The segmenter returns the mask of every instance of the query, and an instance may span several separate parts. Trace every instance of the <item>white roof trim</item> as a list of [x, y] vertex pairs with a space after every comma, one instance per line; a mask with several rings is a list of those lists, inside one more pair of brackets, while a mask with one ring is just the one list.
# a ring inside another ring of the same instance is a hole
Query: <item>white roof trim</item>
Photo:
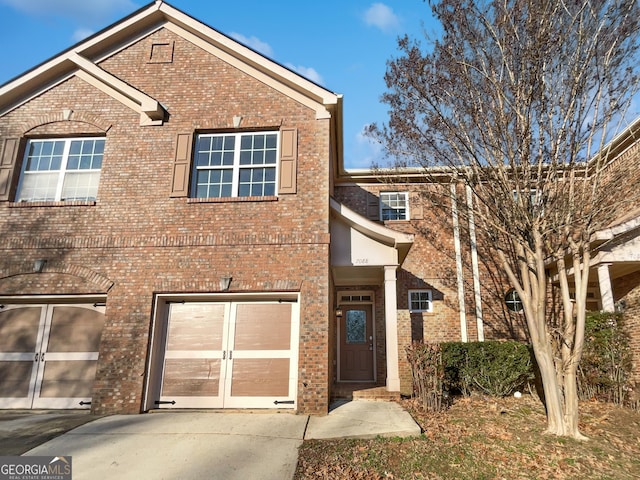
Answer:
[[[240, 57], [230, 54], [228, 49], [223, 49], [219, 46], [188, 31], [174, 23], [168, 22], [163, 25], [166, 29], [178, 35], [243, 72], [279, 91], [285, 95], [313, 110], [316, 112], [316, 119], [322, 119], [331, 118], [331, 114], [323, 102], [316, 97], [311, 97], [291, 87], [289, 83], [283, 83], [279, 81], [274, 81], [273, 75], [269, 75], [263, 70], [257, 68]], [[337, 95], [334, 103], [337, 103]]]
[[610, 240], [617, 236], [631, 231], [636, 228], [640, 227], [640, 215], [616, 226], [601, 230], [595, 233], [593, 240], [598, 241], [605, 241]]
[[[231, 64], [315, 111], [317, 120], [330, 118], [335, 111], [339, 116], [342, 96], [332, 92], [310, 81], [228, 37], [160, 0], [156, 1], [110, 27], [13, 80], [0, 89], [0, 116], [23, 103], [24, 97], [32, 97], [35, 92], [58, 82], [60, 77], [69, 75], [70, 61], [126, 97], [140, 104], [140, 110], [149, 117], [146, 124], [155, 124], [161, 115], [161, 108], [155, 100], [136, 90], [95, 66], [106, 55], [111, 55], [121, 47], [163, 26]], [[130, 87], [125, 88], [119, 82]]]
[[179, 26], [229, 54], [245, 63], [249, 64], [262, 71], [268, 70], [271, 76], [276, 76], [285, 84], [295, 85], [300, 89], [304, 89], [309, 97], [324, 105], [334, 105], [338, 103], [338, 95], [302, 77], [288, 69], [270, 60], [258, 53], [213, 29], [165, 3], [160, 1], [155, 1], [158, 7], [174, 24]]
[[407, 234], [395, 231], [377, 223], [369, 220], [335, 200], [334, 198], [330, 198], [330, 207], [333, 210], [352, 227], [358, 231], [382, 243], [392, 246], [396, 248], [409, 247], [414, 243], [414, 234]]
[[76, 53], [70, 54], [70, 60], [76, 64], [81, 70], [75, 73], [76, 75], [115, 98], [134, 110], [141, 113], [141, 125], [155, 125], [162, 124], [165, 112], [160, 103], [151, 97], [129, 85]]

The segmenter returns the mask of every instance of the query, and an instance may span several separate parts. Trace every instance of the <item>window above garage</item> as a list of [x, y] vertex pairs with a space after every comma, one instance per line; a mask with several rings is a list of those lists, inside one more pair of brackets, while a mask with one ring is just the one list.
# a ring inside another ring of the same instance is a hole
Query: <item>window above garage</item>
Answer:
[[221, 199], [253, 200], [274, 199], [278, 196], [297, 193], [297, 154], [298, 147], [297, 132], [296, 128], [283, 128], [276, 130], [233, 132], [201, 132], [193, 134], [179, 134], [177, 138], [171, 193], [171, 197], [189, 197], [189, 202], [214, 201]]
[[278, 132], [254, 132], [247, 133], [203, 134], [197, 135], [195, 147], [192, 196], [198, 198], [242, 197], [272, 196], [276, 194], [276, 179], [278, 143]]
[[21, 202], [66, 201], [92, 201], [96, 199], [102, 164], [105, 142], [104, 138], [57, 138], [53, 139], [28, 139], [21, 172], [16, 201]]

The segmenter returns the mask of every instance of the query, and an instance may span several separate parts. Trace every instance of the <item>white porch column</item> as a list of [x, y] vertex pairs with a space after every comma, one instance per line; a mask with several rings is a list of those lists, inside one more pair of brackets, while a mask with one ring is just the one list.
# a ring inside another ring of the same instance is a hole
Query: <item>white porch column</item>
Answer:
[[398, 329], [397, 306], [396, 281], [396, 272], [397, 266], [384, 266], [384, 282], [385, 304], [386, 357], [387, 369], [386, 387], [388, 391], [400, 391], [400, 386], [398, 356]]
[[603, 311], [608, 312], [615, 312], [615, 307], [613, 297], [609, 272], [609, 268], [610, 264], [599, 264], [597, 268], [600, 292]]

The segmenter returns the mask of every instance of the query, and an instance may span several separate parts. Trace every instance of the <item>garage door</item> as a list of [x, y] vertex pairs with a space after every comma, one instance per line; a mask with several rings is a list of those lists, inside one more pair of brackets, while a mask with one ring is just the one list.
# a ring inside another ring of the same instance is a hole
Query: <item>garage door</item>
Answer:
[[299, 319], [297, 302], [189, 302], [191, 303], [170, 303], [167, 322], [160, 397], [155, 406], [164, 408], [294, 408], [297, 384], [298, 327]]
[[0, 312], [0, 408], [50, 408], [54, 409], [89, 408], [98, 358], [99, 345], [104, 322], [104, 307], [95, 307], [91, 305], [68, 305], [21, 305], [5, 306]]

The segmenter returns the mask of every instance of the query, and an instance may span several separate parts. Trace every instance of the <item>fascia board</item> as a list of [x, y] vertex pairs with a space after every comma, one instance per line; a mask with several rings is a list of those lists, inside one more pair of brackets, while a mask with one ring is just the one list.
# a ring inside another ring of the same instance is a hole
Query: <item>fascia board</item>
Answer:
[[123, 104], [123, 105], [140, 114], [140, 126], [161, 125], [163, 121], [162, 117], [158, 118], [155, 118], [149, 115], [148, 112], [142, 110], [141, 105], [137, 102], [110, 85], [82, 70], [78, 70], [73, 74], [76, 76]]
[[360, 232], [387, 245], [393, 246], [397, 248], [403, 245], [411, 245], [414, 240], [414, 235], [397, 232], [386, 227], [369, 220], [340, 203], [334, 199], [330, 197], [330, 207], [349, 225]]
[[[112, 54], [163, 26], [302, 104], [314, 110], [318, 119], [327, 119], [340, 114], [341, 96], [330, 91], [306, 79], [169, 5], [158, 0], [131, 15], [29, 71], [0, 88], [0, 115], [15, 108], [28, 97], [32, 98], [35, 91], [42, 91], [43, 86], [54, 84], [61, 78], [73, 73], [74, 68], [80, 61], [82, 69], [95, 76], [97, 67], [88, 67], [79, 57], [94, 65], [106, 56]], [[155, 102], [119, 86], [116, 77], [107, 78], [104, 73], [96, 76], [126, 96], [140, 101], [140, 107], [153, 120], [158, 120], [162, 111]]]
[[640, 215], [623, 223], [619, 225], [601, 230], [595, 233], [594, 237], [592, 241], [606, 241], [611, 240], [618, 236], [622, 235], [640, 227]]
[[263, 72], [269, 77], [273, 78], [325, 106], [337, 104], [340, 96], [304, 78], [225, 35], [165, 3], [161, 3], [158, 9], [164, 13], [170, 23], [181, 28], [228, 55], [235, 58], [237, 62], [253, 66], [257, 70]]
[[109, 54], [123, 48], [123, 42], [129, 44], [157, 29], [156, 24], [163, 19], [163, 14], [159, 11], [160, 1], [139, 10], [130, 16], [77, 44], [19, 76], [0, 87], [0, 116], [25, 102], [24, 98], [32, 98], [35, 91], [42, 91], [42, 85], [56, 84], [61, 77], [68, 76], [74, 65], [69, 63], [70, 57], [74, 54], [78, 54], [97, 62], [98, 51], [103, 58], [108, 48], [112, 46]]
[[134, 102], [136, 106], [135, 110], [145, 114], [152, 121], [162, 120], [164, 117], [164, 112], [158, 101], [138, 90], [84, 58], [74, 52], [70, 58], [80, 69], [96, 79], [106, 87], [106, 90], [91, 81], [91, 83], [97, 86], [107, 93], [112, 90]]
[[331, 118], [331, 112], [327, 107], [335, 103], [326, 104], [300, 90], [293, 88], [272, 75], [270, 75], [263, 69], [259, 69], [247, 62], [241, 57], [231, 54], [228, 50], [219, 48], [219, 46], [189, 31], [174, 23], [167, 22], [164, 27], [204, 50], [252, 77], [273, 88], [292, 99], [316, 112], [316, 119], [324, 119]]

